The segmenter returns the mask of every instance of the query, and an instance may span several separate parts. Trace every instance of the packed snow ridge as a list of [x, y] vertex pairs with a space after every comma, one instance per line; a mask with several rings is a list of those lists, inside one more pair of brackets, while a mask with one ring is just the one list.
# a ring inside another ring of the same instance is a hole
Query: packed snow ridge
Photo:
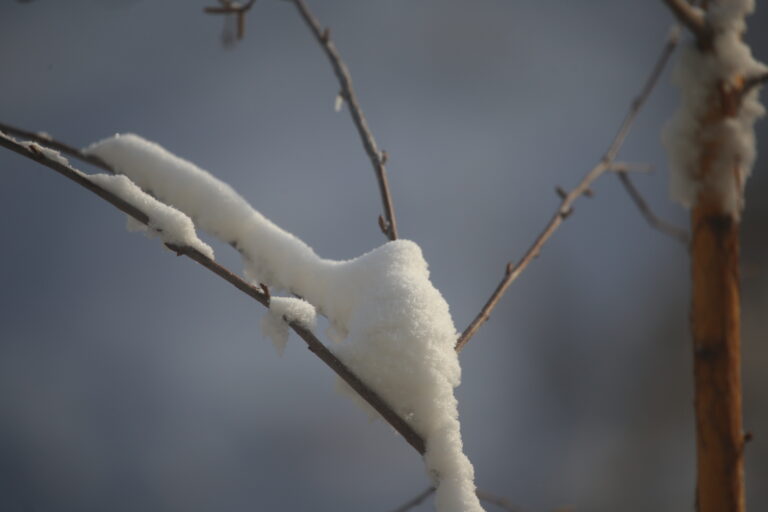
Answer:
[[311, 328], [314, 324], [315, 310], [329, 319], [329, 335], [336, 343], [332, 350], [345, 364], [388, 402], [426, 441], [425, 465], [436, 486], [436, 504], [439, 512], [475, 512], [483, 510], [475, 494], [473, 466], [463, 452], [454, 388], [459, 385], [461, 372], [454, 346], [457, 334], [447, 303], [430, 281], [427, 264], [417, 244], [404, 240], [389, 242], [359, 257], [345, 261], [322, 259], [300, 239], [278, 227], [253, 208], [229, 186], [193, 164], [136, 135], [125, 134], [106, 139], [87, 148], [86, 152], [102, 159], [145, 191], [189, 216], [198, 227], [236, 248], [242, 254], [246, 278], [253, 283], [265, 283], [275, 291], [282, 290], [303, 299], [272, 297], [270, 314], [262, 324], [262, 330], [272, 337], [280, 352], [288, 336], [283, 321], [294, 321]]
[[[693, 40], [685, 46], [672, 77], [681, 90], [681, 107], [665, 128], [662, 137], [670, 162], [670, 191], [673, 199], [690, 208], [702, 192], [716, 198], [724, 212], [738, 218], [743, 207], [744, 185], [751, 172], [756, 156], [754, 122], [766, 112], [759, 101], [757, 86], [743, 95], [738, 111], [713, 122], [719, 116], [713, 116], [714, 109], [721, 105], [720, 90], [727, 94], [741, 88], [745, 79], [765, 73], [768, 67], [753, 58], [750, 48], [741, 40], [746, 28], [745, 17], [754, 10], [754, 0], [731, 0], [727, 2], [710, 2], [707, 12], [702, 12], [714, 33], [712, 49], [701, 50]], [[714, 150], [717, 157], [713, 160], [706, 153]]]

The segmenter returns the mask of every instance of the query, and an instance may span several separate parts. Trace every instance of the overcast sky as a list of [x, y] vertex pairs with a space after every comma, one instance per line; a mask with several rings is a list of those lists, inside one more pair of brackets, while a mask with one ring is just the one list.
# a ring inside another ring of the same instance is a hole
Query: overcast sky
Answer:
[[[335, 391], [333, 374], [292, 337], [282, 358], [258, 332], [261, 307], [200, 267], [165, 251], [158, 242], [126, 231], [124, 217], [101, 200], [32, 162], [0, 150], [0, 237], [0, 510], [11, 512], [187, 512], [261, 510], [388, 511], [429, 485], [418, 455], [382, 422], [372, 422], [352, 402]], [[389, 155], [390, 182], [401, 235], [419, 243], [460, 330], [472, 319], [502, 276], [506, 263], [520, 257], [557, 208], [556, 186], [573, 187], [600, 158], [665, 42], [672, 19], [660, 1], [559, 0], [309, 0], [347, 62], [373, 134]], [[500, 304], [489, 321], [461, 354], [464, 381], [457, 391], [466, 452], [475, 465], [478, 487], [508, 498], [525, 512], [544, 511], [567, 505], [580, 512], [692, 510], [694, 471], [688, 324], [688, 263], [684, 247], [647, 226], [613, 175], [601, 179]], [[346, 110], [333, 112], [338, 85], [327, 61], [289, 1], [259, 0], [248, 16], [245, 39], [229, 49], [221, 44], [223, 19], [202, 14], [205, 1], [85, 0], [15, 2], [0, 1], [0, 122], [49, 133], [79, 147], [121, 131], [138, 133], [221, 177], [274, 222], [305, 240], [324, 258], [350, 259], [385, 242], [375, 222], [381, 210], [375, 178]], [[749, 183], [744, 223], [745, 425], [757, 435], [747, 454], [750, 509], [768, 508], [768, 411], [766, 331], [768, 228], [768, 173], [762, 159]], [[656, 172], [634, 179], [658, 214], [682, 226], [687, 212], [668, 201], [661, 128], [678, 100], [667, 72], [634, 127], [619, 159], [651, 164]], [[756, 54], [768, 57], [766, 5], [749, 20]], [[217, 259], [239, 272], [238, 255], [218, 244]], [[757, 135], [763, 146], [768, 132], [764, 122]]]

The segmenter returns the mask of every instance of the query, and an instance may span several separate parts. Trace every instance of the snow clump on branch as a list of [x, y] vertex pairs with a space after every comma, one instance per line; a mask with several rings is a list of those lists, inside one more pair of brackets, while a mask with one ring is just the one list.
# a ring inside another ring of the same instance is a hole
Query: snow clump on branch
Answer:
[[753, 58], [750, 48], [741, 40], [746, 28], [745, 17], [754, 10], [754, 0], [731, 0], [727, 2], [711, 2], [705, 14], [707, 25], [712, 31], [711, 47], [702, 47], [701, 41], [692, 41], [684, 48], [673, 74], [673, 80], [681, 88], [681, 107], [664, 129], [662, 139], [668, 153], [670, 164], [670, 191], [673, 198], [690, 209], [702, 193], [716, 199], [722, 211], [737, 219], [743, 207], [744, 185], [751, 172], [756, 156], [754, 122], [766, 112], [759, 101], [758, 86], [742, 93], [746, 80], [766, 72], [768, 67]]
[[[457, 405], [452, 389], [460, 384], [461, 372], [455, 347], [457, 333], [446, 302], [429, 280], [428, 266], [417, 244], [404, 240], [389, 242], [355, 259], [338, 261], [321, 258], [300, 239], [278, 227], [253, 208], [229, 186], [193, 164], [136, 135], [118, 135], [90, 146], [86, 151], [110, 164], [118, 173], [127, 175], [143, 189], [190, 216], [200, 228], [236, 248], [242, 255], [246, 276], [253, 284], [264, 283], [274, 290], [283, 290], [300, 297], [329, 319], [329, 335], [337, 343], [332, 351], [426, 440], [425, 464], [436, 485], [436, 504], [439, 512], [477, 512], [483, 510], [475, 493], [473, 466], [463, 452]], [[309, 307], [287, 298], [273, 298], [273, 318], [266, 320], [266, 331], [278, 340], [278, 349], [285, 338], [278, 322], [283, 319], [312, 323]]]
[[144, 225], [132, 217], [127, 215], [127, 227], [129, 231], [140, 231], [151, 237], [158, 236], [167, 244], [192, 247], [210, 259], [214, 259], [213, 249], [198, 238], [192, 220], [186, 215], [180, 211], [157, 200], [143, 191], [125, 176], [116, 176], [103, 174], [85, 175], [93, 183], [111, 192], [138, 209], [147, 215], [149, 219], [148, 225]]

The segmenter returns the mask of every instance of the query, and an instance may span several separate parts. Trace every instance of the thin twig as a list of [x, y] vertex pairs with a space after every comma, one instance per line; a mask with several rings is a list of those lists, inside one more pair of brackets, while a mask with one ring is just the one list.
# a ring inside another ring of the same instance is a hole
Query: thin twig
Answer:
[[114, 174], [114, 171], [101, 159], [93, 155], [88, 155], [82, 152], [81, 150], [54, 139], [50, 135], [40, 132], [33, 132], [21, 129], [4, 123], [0, 123], [0, 131], [10, 135], [32, 141], [64, 154], [78, 159]]
[[747, 78], [745, 80], [741, 90], [742, 97], [752, 90], [753, 88], [764, 85], [768, 80], [768, 72], [762, 74]]
[[519, 509], [510, 503], [506, 498], [492, 494], [482, 490], [478, 489], [476, 493], [479, 499], [484, 502], [493, 504], [500, 508], [509, 512], [519, 512]]
[[242, 4], [228, 0], [219, 0], [220, 6], [206, 7], [203, 8], [204, 12], [208, 14], [233, 14], [236, 16], [237, 30], [237, 39], [240, 40], [244, 37], [245, 25], [245, 15], [253, 6], [256, 0], [250, 0], [246, 3]]
[[579, 184], [564, 196], [556, 212], [534, 242], [516, 264], [508, 263], [504, 276], [481, 310], [460, 336], [456, 344], [456, 350], [460, 351], [477, 331], [486, 321], [508, 288], [538, 255], [544, 245], [567, 217], [572, 213], [572, 205], [581, 196], [591, 190], [592, 183], [612, 168], [615, 159], [636, 117], [657, 83], [662, 72], [679, 41], [678, 31], [673, 30], [639, 94], [632, 102], [629, 110], [610, 145], [598, 164], [587, 173]]
[[330, 37], [329, 29], [323, 28], [317, 18], [311, 13], [303, 0], [292, 0], [306, 24], [311, 30], [315, 38], [326, 54], [341, 87], [340, 95], [347, 104], [352, 118], [362, 141], [363, 147], [371, 162], [378, 181], [384, 213], [384, 222], [380, 224], [384, 233], [391, 241], [398, 238], [397, 227], [392, 198], [390, 193], [385, 164], [386, 154], [379, 149], [370, 130], [353, 88], [349, 70], [344, 62]]
[[423, 491], [416, 496], [392, 511], [393, 512], [406, 512], [419, 505], [431, 495], [435, 492], [435, 487], [428, 487]]
[[687, 247], [689, 242], [689, 237], [687, 231], [668, 222], [658, 217], [652, 210], [635, 186], [630, 177], [625, 171], [619, 171], [618, 174], [620, 180], [625, 189], [643, 216], [651, 227], [673, 238], [682, 244]]
[[[422, 437], [385, 402], [381, 397], [350, 370], [309, 330], [299, 324], [291, 322], [290, 326], [305, 342], [310, 350], [316, 355], [377, 411], [418, 452], [423, 455], [425, 451], [425, 443]], [[145, 225], [149, 223], [149, 216], [138, 208], [122, 199], [108, 190], [102, 188], [89, 180], [86, 174], [69, 165], [66, 165], [27, 145], [22, 144], [0, 132], [0, 145], [49, 168], [87, 189]], [[251, 285], [229, 270], [191, 247], [172, 244], [164, 244], [178, 255], [184, 255], [208, 269], [266, 307], [269, 307], [269, 297], [261, 289]], [[72, 156], [85, 157], [81, 152], [70, 147]]]

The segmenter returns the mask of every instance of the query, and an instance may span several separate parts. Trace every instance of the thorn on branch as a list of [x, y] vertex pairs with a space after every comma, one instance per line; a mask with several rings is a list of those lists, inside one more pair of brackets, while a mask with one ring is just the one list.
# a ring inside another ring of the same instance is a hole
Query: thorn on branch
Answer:
[[380, 154], [380, 159], [381, 165], [385, 165], [387, 163], [388, 159], [388, 153], [384, 150], [382, 150]]
[[590, 188], [586, 188], [583, 193], [586, 197], [590, 198], [594, 197], [594, 191]]
[[560, 198], [561, 200], [565, 200], [567, 196], [567, 195], [566, 191], [559, 185], [555, 187], [555, 191]]
[[327, 28], [324, 28], [321, 34], [320, 38], [323, 44], [328, 44], [328, 43], [330, 39], [330, 32], [331, 34], [330, 28], [326, 27]]

